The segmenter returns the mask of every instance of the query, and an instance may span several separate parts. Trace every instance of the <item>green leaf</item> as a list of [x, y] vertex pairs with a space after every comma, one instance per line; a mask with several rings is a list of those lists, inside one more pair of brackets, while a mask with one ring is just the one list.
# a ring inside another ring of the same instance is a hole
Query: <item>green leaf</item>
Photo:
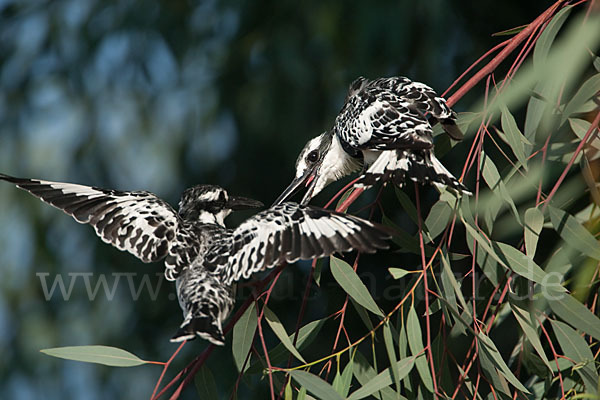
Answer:
[[[390, 367], [374, 377], [373, 377], [360, 388], [351, 394], [348, 398], [348, 400], [356, 400], [365, 398], [393, 384], [395, 379], [394, 377], [394, 373]], [[412, 369], [414, 364], [414, 357], [410, 357], [399, 361], [396, 364], [395, 372], [400, 380], [407, 376]]]
[[520, 131], [513, 116], [506, 107], [503, 107], [501, 117], [501, 121], [502, 129], [506, 136], [506, 139], [512, 150], [522, 166], [526, 169], [528, 169], [527, 164], [527, 155], [525, 149], [525, 144], [530, 145], [531, 144]]
[[369, 330], [370, 331], [374, 329], [374, 327], [370, 318], [370, 314], [366, 311], [366, 309], [359, 304], [352, 298], [350, 296], [350, 301], [357, 312], [358, 315], [365, 325]]
[[218, 400], [219, 398], [216, 383], [213, 375], [209, 368], [203, 365], [196, 374], [194, 379], [196, 388], [200, 399], [213, 400]]
[[375, 314], [382, 317], [384, 316], [383, 314], [371, 296], [368, 290], [356, 273], [349, 264], [344, 261], [333, 256], [330, 256], [330, 268], [333, 276], [338, 283], [347, 294], [351, 297], [359, 304]]
[[505, 377], [499, 369], [495, 366], [495, 362], [493, 361], [491, 357], [484, 349], [480, 349], [478, 354], [479, 362], [484, 373], [488, 378], [490, 382], [490, 386], [493, 387], [496, 392], [503, 394], [503, 396], [496, 396], [499, 398], [506, 399], [510, 399], [510, 392], [511, 392]]
[[492, 33], [491, 35], [492, 37], [505, 36], [513, 36], [517, 34], [526, 28], [529, 25], [524, 25], [512, 28], [503, 31]]
[[484, 334], [480, 332], [477, 336], [483, 345], [479, 347], [479, 350], [484, 352], [490, 359], [493, 364], [514, 387], [520, 390], [525, 393], [530, 393], [524, 385], [516, 378], [503, 359], [500, 353], [496, 347], [494, 343], [489, 337]]
[[548, 279], [548, 275], [534, 262], [532, 258], [521, 252], [510, 245], [499, 242], [494, 242], [484, 238], [475, 228], [462, 219], [463, 222], [468, 232], [477, 242], [482, 250], [488, 254], [504, 267], [534, 282], [544, 285], [549, 284]]
[[[569, 118], [568, 120], [571, 128], [575, 134], [579, 139], [583, 140], [591, 126], [591, 122], [583, 119], [575, 118]], [[592, 135], [591, 140], [586, 143], [595, 148], [600, 150], [600, 140], [596, 135]]]
[[[517, 221], [521, 223], [519, 214], [515, 204], [505, 184], [501, 178], [496, 166], [486, 153], [482, 153], [482, 175], [486, 183], [494, 193], [506, 202], [510, 207]], [[491, 216], [495, 219], [495, 215]], [[499, 209], [495, 212], [499, 211]]]
[[319, 377], [306, 371], [294, 370], [289, 373], [298, 383], [320, 399], [342, 400], [342, 398], [334, 389], [331, 385]]
[[[315, 340], [319, 333], [327, 318], [312, 321], [299, 329], [298, 336], [296, 343], [296, 347], [301, 350], [308, 346]], [[285, 346], [281, 343], [268, 352], [271, 362], [275, 364], [282, 362], [289, 356], [289, 352]], [[247, 369], [247, 373], [259, 373], [263, 371], [264, 366], [260, 360], [255, 362]], [[289, 336], [289, 341], [293, 342], [295, 333], [294, 333]]]
[[263, 310], [266, 319], [271, 328], [281, 342], [287, 349], [291, 353], [298, 359], [304, 363], [306, 362], [294, 346], [287, 333], [283, 325], [278, 318], [269, 308], [265, 306]]
[[407, 194], [396, 186], [395, 187], [395, 192], [396, 196], [399, 201], [401, 206], [414, 223], [418, 226], [418, 215], [417, 210], [414, 204]]
[[555, 288], [548, 287], [544, 294], [552, 311], [562, 319], [574, 327], [588, 334], [598, 340], [600, 340], [600, 319], [595, 315], [586, 307], [572, 296], [564, 292], [557, 291]]
[[434, 239], [444, 231], [452, 217], [453, 213], [453, 209], [446, 201], [438, 200], [432, 207], [425, 221], [425, 225], [429, 233], [428, 238]]
[[543, 68], [546, 64], [548, 56], [551, 46], [555, 39], [558, 33], [571, 11], [572, 7], [569, 6], [564, 8], [557, 13], [548, 24], [538, 39], [535, 46], [533, 54], [533, 63], [536, 68]]
[[287, 400], [293, 400], [293, 392], [291, 382], [291, 380], [288, 380], [288, 381], [285, 388], [284, 395], [284, 399]]
[[322, 274], [322, 271], [324, 263], [324, 259], [320, 258], [322, 259], [317, 259], [316, 262], [313, 274], [313, 278], [314, 278], [316, 284], [320, 287], [320, 283]]
[[[384, 324], [383, 328], [384, 342], [390, 363], [390, 365], [396, 365], [398, 360], [396, 359], [395, 344], [393, 338], [391, 329], [389, 323], [388, 319]], [[401, 377], [398, 376], [398, 372], [396, 369], [392, 369], [392, 375], [394, 379], [394, 383], [396, 387], [396, 391], [400, 394], [400, 381]]]
[[493, 247], [500, 256], [504, 264], [508, 266], [512, 271], [530, 280], [543, 285], [548, 284], [547, 274], [534, 262], [532, 258], [523, 253], [517, 249], [507, 244], [499, 242], [493, 242]]
[[[549, 112], [553, 110], [553, 106], [546, 98], [553, 94], [554, 86], [554, 82], [550, 82], [547, 80], [536, 83], [527, 105], [527, 112], [524, 127], [524, 136], [530, 141], [534, 141], [541, 123], [542, 129], [547, 129], [548, 122], [552, 120], [549, 118], [544, 118]], [[526, 146], [527, 150], [531, 153], [532, 146]]]
[[[493, 101], [487, 105], [487, 115], [493, 115], [501, 105], [505, 105], [510, 109], [515, 109], [524, 101], [530, 97], [530, 90], [537, 82], [546, 81], [554, 83], [553, 88], [549, 91], [547, 99], [552, 104], [557, 104], [558, 94], [562, 92], [568, 93], [575, 80], [580, 76], [580, 72], [589, 66], [590, 60], [589, 49], [596, 49], [600, 39], [600, 17], [590, 14], [584, 24], [582, 15], [574, 17], [568, 28], [560, 37], [552, 47], [551, 51], [544, 50], [544, 40], [537, 40], [536, 52], [538, 56], [534, 58], [534, 67], [529, 63], [520, 68], [519, 72]], [[483, 109], [483, 100], [480, 104], [476, 109]], [[552, 41], [549, 41], [547, 46], [548, 50]]]
[[596, 74], [583, 83], [579, 89], [573, 97], [567, 104], [561, 116], [561, 126], [573, 113], [580, 112], [583, 105], [590, 99], [597, 95], [600, 90], [600, 74]]
[[588, 256], [600, 261], [600, 245], [591, 233], [586, 229], [572, 216], [563, 210], [548, 205], [548, 208], [552, 224], [554, 228], [564, 240], [572, 246]]
[[556, 337], [565, 356], [579, 364], [574, 369], [581, 377], [585, 384], [586, 391], [597, 395], [599, 378], [598, 373], [595, 366], [595, 362], [593, 354], [589, 347], [589, 345], [578, 333], [565, 324], [558, 321], [550, 320]]
[[542, 360], [548, 369], [551, 370], [552, 368], [543, 349], [537, 330], [534, 326], [531, 316], [529, 312], [517, 306], [515, 302], [511, 302], [510, 307], [512, 312], [524, 333], [527, 338]]
[[407, 271], [399, 268], [387, 268], [394, 279], [400, 279], [409, 274], [411, 274], [411, 271]]
[[305, 400], [307, 396], [307, 392], [305, 387], [301, 387], [298, 393], [297, 400]]
[[[447, 251], [445, 248], [440, 257], [443, 266], [442, 277], [442, 284], [447, 294], [445, 297], [448, 301], [449, 305], [455, 310], [456, 314], [461, 314], [458, 310], [458, 305], [456, 302], [456, 298], [458, 300], [465, 311], [468, 312], [469, 308], [465, 300], [460, 286], [453, 272], [448, 259]], [[452, 290], [448, 287], [448, 286], [452, 286]]]
[[[393, 243], [397, 244], [400, 247], [399, 252], [407, 252], [421, 255], [421, 251], [418, 239], [414, 237], [409, 234], [404, 230], [395, 224], [388, 218], [384, 215], [382, 222], [385, 225], [393, 228], [395, 233], [392, 239]], [[425, 245], [425, 253], [427, 257], [433, 256], [434, 250], [431, 246]]]
[[88, 346], [72, 346], [44, 349], [39, 351], [45, 354], [55, 357], [71, 360], [85, 362], [94, 363], [117, 367], [129, 367], [136, 366], [148, 363], [133, 354], [121, 349], [113, 347], [98, 345], [90, 345]]
[[[376, 371], [359, 351], [355, 351], [354, 358], [355, 363], [354, 368], [354, 375], [358, 381], [363, 386], [370, 385], [372, 381], [377, 375]], [[391, 377], [389, 382], [379, 389], [375, 389], [375, 391], [379, 391], [376, 396], [378, 400], [398, 400], [398, 395], [388, 386], [392, 384]], [[388, 374], [392, 374], [390, 370]]]
[[524, 217], [524, 234], [526, 253], [529, 257], [534, 257], [540, 233], [542, 229], [544, 221], [544, 217], [542, 212], [536, 207], [533, 207], [526, 210]]
[[422, 334], [419, 319], [413, 306], [411, 306], [408, 313], [406, 327], [409, 346], [412, 354], [416, 357], [415, 364], [421, 378], [421, 380], [426, 389], [433, 393], [433, 382], [430, 370], [427, 361], [422, 340]]
[[245, 361], [251, 348], [257, 327], [257, 315], [255, 307], [255, 303], [252, 303], [234, 326], [233, 331], [232, 350], [234, 361], [238, 371], [241, 372]]
[[341, 374], [338, 371], [335, 378], [333, 382], [333, 388], [344, 398], [346, 398], [350, 389], [353, 373], [353, 369], [354, 363], [351, 358]]

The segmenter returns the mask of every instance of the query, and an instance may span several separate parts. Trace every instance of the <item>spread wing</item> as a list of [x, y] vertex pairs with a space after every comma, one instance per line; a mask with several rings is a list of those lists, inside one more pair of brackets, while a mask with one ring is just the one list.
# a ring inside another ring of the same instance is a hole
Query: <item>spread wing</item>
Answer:
[[[11, 182], [51, 205], [74, 217], [77, 222], [91, 224], [102, 240], [130, 253], [147, 263], [160, 260], [168, 255], [171, 242], [175, 236], [180, 219], [172, 207], [151, 193], [138, 191], [130, 192], [103, 189], [81, 185], [32, 179], [15, 178], [0, 173], [0, 179]], [[173, 257], [172, 262], [177, 262]]]
[[328, 256], [334, 253], [355, 250], [363, 252], [373, 252], [379, 249], [388, 247], [386, 240], [390, 238], [389, 232], [384, 228], [374, 223], [353, 216], [288, 202], [266, 210], [245, 221], [229, 235], [228, 240], [216, 244], [209, 250], [206, 262], [208, 269], [222, 268], [226, 283], [249, 277], [254, 273], [284, 262], [290, 263], [300, 259], [309, 259]]
[[447, 105], [444, 99], [438, 96], [430, 87], [403, 77], [385, 78], [369, 81], [361, 77], [351, 84], [346, 102], [336, 120], [334, 128], [337, 135], [344, 141], [356, 148], [363, 148], [384, 150], [393, 149], [422, 149], [431, 148], [433, 144], [432, 127], [425, 114], [430, 114], [433, 118], [439, 121], [450, 136], [458, 140], [463, 136], [455, 123], [456, 115]]

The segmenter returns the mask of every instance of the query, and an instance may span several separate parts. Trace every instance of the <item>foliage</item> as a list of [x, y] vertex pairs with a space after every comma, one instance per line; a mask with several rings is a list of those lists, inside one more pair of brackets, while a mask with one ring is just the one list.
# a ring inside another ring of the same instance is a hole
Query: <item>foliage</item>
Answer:
[[[502, 34], [528, 35], [525, 45], [501, 83], [490, 70], [480, 109], [461, 116], [471, 149], [463, 172], [475, 196], [458, 198], [444, 191], [433, 205], [420, 200], [421, 187], [414, 187], [414, 199], [399, 191], [395, 201], [385, 201], [380, 192], [369, 207], [388, 211], [396, 200], [411, 218], [413, 235], [389, 219], [383, 220], [398, 230], [399, 252], [417, 255], [417, 263], [388, 269], [394, 280], [405, 281], [400, 297], [390, 308], [388, 302], [377, 302], [357, 274], [363, 264], [356, 258], [353, 266], [333, 256], [329, 265], [332, 277], [347, 296], [338, 312], [307, 323], [301, 310], [294, 334], [266, 304], [282, 269], [276, 270], [262, 282], [274, 281], [256, 300], [247, 302], [237, 314], [241, 317], [234, 328], [232, 348], [240, 376], [255, 384], [254, 376], [267, 373], [272, 397], [309, 398], [309, 394], [321, 399], [404, 398], [580, 398], [598, 396], [600, 323], [597, 313], [600, 272], [600, 244], [597, 239], [600, 217], [598, 210], [598, 144], [600, 72], [598, 57], [587, 52], [600, 46], [600, 16], [575, 14], [572, 7], [558, 2], [530, 33], [522, 28]], [[214, 377], [203, 368], [197, 379], [200, 391], [215, 396]], [[308, 350], [316, 337], [333, 343], [330, 353], [317, 357]], [[346, 320], [354, 315], [364, 323], [364, 332], [347, 329]], [[265, 319], [280, 345], [267, 347], [268, 334], [261, 329]], [[306, 302], [316, 266], [313, 262], [302, 309]], [[324, 325], [334, 325], [329, 337], [318, 334]], [[206, 358], [199, 358], [190, 365], [198, 369]], [[517, 110], [525, 101], [528, 105], [524, 115]], [[533, 60], [521, 65], [533, 48]]]
[[[288, 399], [323, 398], [583, 398], [597, 396], [600, 322], [597, 316], [600, 250], [598, 239], [600, 194], [598, 190], [598, 93], [600, 89], [599, 22], [586, 1], [573, 6], [559, 0], [533, 23], [501, 32], [504, 42], [495, 48], [498, 55], [450, 96], [452, 104], [466, 95], [483, 97], [459, 118], [468, 138], [458, 145], [441, 135], [435, 145], [445, 163], [469, 146], [462, 173], [474, 197], [458, 199], [445, 191], [438, 197], [432, 188], [407, 186], [396, 193], [390, 188], [339, 196], [354, 214], [367, 206], [375, 218], [396, 228], [395, 247], [386, 254], [312, 263], [300, 302], [278, 305], [273, 298], [290, 268], [276, 270], [259, 282], [225, 329], [232, 332], [224, 351], [210, 346], [199, 353], [197, 343], [181, 344], [167, 362], [144, 361], [126, 351], [101, 345], [44, 349], [46, 354], [69, 359], [118, 366], [153, 363], [164, 366], [151, 398], [179, 397], [193, 380], [200, 398], [247, 398], [252, 391]], [[308, 132], [322, 129], [320, 120], [337, 102], [313, 91], [317, 79], [342, 88], [362, 69], [366, 53], [357, 50], [385, 41], [382, 47], [393, 48], [394, 42], [385, 33], [393, 21], [382, 24], [370, 6], [361, 9], [354, 33], [328, 27], [322, 22], [339, 10], [329, 3], [315, 8], [309, 19], [295, 14], [307, 31], [321, 27], [351, 48], [358, 58], [341, 73], [330, 65], [341, 61], [325, 57], [324, 43], [308, 45], [300, 59], [313, 61], [291, 67], [289, 54], [264, 45], [269, 34], [281, 42], [284, 50], [292, 33], [284, 27], [256, 28], [257, 14], [237, 22], [228, 10], [207, 2], [194, 31], [200, 45], [186, 50], [174, 33], [161, 27], [167, 43], [145, 26], [143, 15], [153, 16], [157, 8], [148, 7], [130, 14], [115, 5], [93, 17], [87, 34], [96, 51], [124, 45], [132, 48], [106, 64], [96, 55], [89, 64], [72, 62], [85, 56], [56, 30], [60, 22], [49, 20], [41, 24], [61, 42], [31, 69], [52, 71], [48, 80], [26, 79], [31, 48], [45, 45], [31, 40], [3, 70], [0, 114], [36, 139], [36, 148], [24, 158], [30, 168], [58, 165], [51, 178], [64, 178], [70, 157], [87, 160], [72, 178], [85, 182], [107, 175], [120, 187], [136, 186], [167, 192], [182, 184], [171, 177], [186, 174], [232, 182], [232, 169], [223, 172], [219, 165], [234, 154], [239, 165], [258, 165], [238, 172], [237, 186], [253, 191], [257, 176], [268, 176], [282, 164], [273, 147], [293, 157]], [[235, 72], [240, 59], [217, 52], [218, 45], [233, 46], [252, 60], [241, 76]], [[200, 66], [203, 74], [219, 81], [224, 93], [240, 93], [239, 97], [220, 95], [190, 71]], [[0, 149], [5, 168], [20, 146], [8, 135]], [[128, 20], [128, 32], [100, 35], [111, 31], [109, 14]], [[149, 348], [165, 341], [172, 320], [152, 329], [158, 338]], [[155, 162], [148, 168], [136, 168], [130, 149]], [[288, 111], [317, 103], [313, 120]], [[265, 56], [271, 64], [274, 86], [263, 85]], [[285, 176], [264, 183], [266, 193], [283, 187]], [[85, 342], [76, 329], [72, 335], [59, 332], [60, 341]], [[248, 151], [250, 140], [265, 148], [268, 141], [276, 144], [263, 153]], [[276, 16], [287, 15], [290, 10], [282, 1], [269, 10]], [[239, 23], [239, 42], [228, 35], [213, 35], [217, 29], [229, 32]], [[61, 153], [51, 150], [47, 137], [61, 137]], [[103, 78], [98, 82], [86, 81], [85, 70], [97, 70]], [[70, 53], [71, 63], [56, 64], [55, 52]], [[274, 140], [268, 124], [290, 129]], [[65, 84], [56, 71], [71, 70], [75, 78]], [[232, 115], [248, 136], [235, 138]], [[62, 134], [44, 136], [42, 128], [57, 125]], [[68, 114], [57, 99], [75, 104], [76, 112]], [[421, 59], [415, 69], [443, 68]], [[190, 144], [183, 131], [204, 131]], [[103, 151], [94, 156], [81, 134]], [[45, 338], [37, 348], [57, 340], [42, 327]], [[17, 113], [9, 114], [3, 103], [21, 104]], [[131, 69], [123, 54], [132, 54], [139, 68]], [[25, 16], [40, 26], [35, 6]], [[188, 5], [174, 0], [169, 16]], [[86, 253], [80, 249], [65, 259], [84, 259]], [[323, 70], [323, 76], [308, 78], [307, 69]], [[70, 16], [63, 25], [75, 29], [77, 17]], [[41, 110], [47, 119], [22, 118]], [[43, 95], [29, 100], [23, 87]], [[519, 50], [511, 65], [497, 66]], [[133, 50], [130, 34], [144, 44]], [[390, 75], [383, 62], [376, 70], [381, 75]], [[385, 290], [373, 290], [373, 282], [384, 282]], [[111, 340], [125, 348], [125, 335]], [[193, 160], [205, 157], [204, 172]], [[70, 330], [76, 323], [55, 318]], [[186, 73], [176, 76], [175, 59]], [[403, 49], [401, 53], [413, 58], [415, 49]], [[229, 365], [232, 372], [206, 366]], [[158, 161], [157, 152], [171, 155]], [[151, 352], [135, 347], [137, 355]], [[75, 101], [73, 93], [87, 93]], [[126, 85], [135, 89], [123, 96]], [[157, 181], [157, 170], [167, 171]], [[315, 292], [329, 295], [314, 299]]]

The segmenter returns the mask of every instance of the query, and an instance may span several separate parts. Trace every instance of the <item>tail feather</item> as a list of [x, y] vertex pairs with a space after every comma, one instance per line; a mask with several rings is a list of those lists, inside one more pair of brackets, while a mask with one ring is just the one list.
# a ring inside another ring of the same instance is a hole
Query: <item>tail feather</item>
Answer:
[[219, 322], [209, 317], [203, 317], [193, 317], [183, 323], [175, 334], [170, 340], [172, 342], [181, 342], [185, 340], [192, 340], [199, 336], [204, 339], [208, 340], [215, 345], [224, 345], [225, 339]]
[[374, 185], [380, 181], [386, 181], [390, 180], [401, 187], [409, 180], [415, 181], [423, 184], [427, 183], [442, 187], [446, 187], [460, 194], [471, 195], [471, 192], [450, 173], [435, 156], [430, 150], [417, 151], [397, 150], [383, 151], [377, 159], [359, 179], [356, 186], [366, 189]]

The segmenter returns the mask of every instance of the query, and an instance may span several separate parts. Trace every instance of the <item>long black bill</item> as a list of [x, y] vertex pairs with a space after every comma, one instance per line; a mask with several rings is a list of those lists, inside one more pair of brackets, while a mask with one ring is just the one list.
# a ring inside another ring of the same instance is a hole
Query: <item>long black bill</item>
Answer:
[[312, 196], [313, 189], [316, 182], [316, 170], [317, 170], [316, 166], [312, 168], [308, 168], [303, 175], [294, 179], [290, 184], [275, 201], [272, 206], [278, 205], [288, 200], [297, 193], [307, 188], [307, 191], [300, 203], [301, 205], [305, 205], [311, 200]]
[[227, 203], [227, 208], [235, 211], [256, 208], [260, 208], [264, 206], [262, 202], [253, 199], [242, 197], [230, 197]]

